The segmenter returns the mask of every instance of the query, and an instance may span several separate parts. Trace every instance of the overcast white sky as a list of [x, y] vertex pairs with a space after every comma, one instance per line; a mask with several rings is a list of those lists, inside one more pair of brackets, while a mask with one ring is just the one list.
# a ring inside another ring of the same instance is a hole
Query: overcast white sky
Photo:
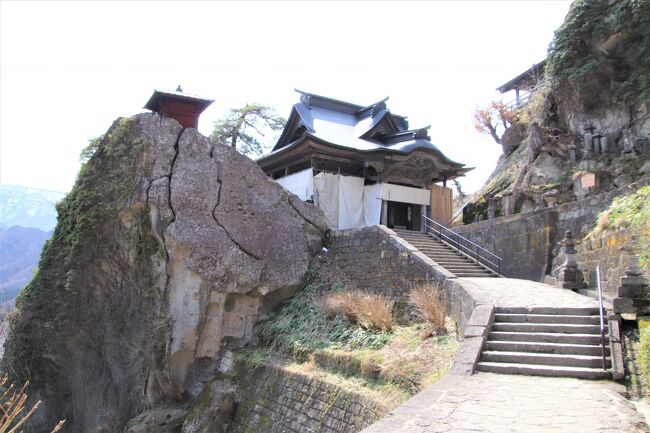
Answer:
[[472, 127], [472, 110], [500, 96], [494, 89], [544, 58], [555, 29], [561, 25], [571, 1], [428, 1], [230, 2], [220, 1], [174, 2], [170, 1], [48, 2], [0, 0], [0, 183], [69, 191], [79, 168], [78, 154], [90, 138], [105, 132], [115, 118], [139, 113], [154, 88], [173, 89], [180, 83], [186, 92], [217, 99], [201, 116], [199, 130], [208, 136], [214, 121], [228, 109], [253, 101], [269, 105], [286, 117], [298, 97], [293, 88], [365, 105], [389, 96], [388, 106], [393, 113], [408, 116], [411, 128], [431, 125], [431, 140], [451, 158], [477, 168], [462, 182], [467, 193], [479, 188], [494, 167], [501, 150], [489, 137], [477, 134]]

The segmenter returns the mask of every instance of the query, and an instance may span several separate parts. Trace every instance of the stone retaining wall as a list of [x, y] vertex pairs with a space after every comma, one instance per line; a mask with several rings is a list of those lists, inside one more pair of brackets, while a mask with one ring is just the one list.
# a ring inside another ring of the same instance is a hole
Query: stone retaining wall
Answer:
[[[630, 263], [631, 254], [629, 249], [636, 241], [636, 237], [626, 229], [621, 229], [615, 232], [610, 232], [591, 240], [585, 240], [576, 247], [577, 252], [576, 256], [579, 268], [583, 273], [588, 289], [597, 289], [596, 266], [600, 266], [601, 280], [604, 296], [609, 299], [616, 297], [616, 292], [620, 284], [621, 279], [625, 274], [625, 270]], [[554, 267], [559, 265], [564, 261], [561, 255], [554, 261]], [[643, 273], [650, 281], [650, 270], [646, 268]]]
[[382, 225], [351, 229], [331, 231], [326, 242], [336, 263], [355, 285], [359, 289], [386, 294], [394, 298], [405, 298], [410, 290], [420, 283], [441, 282], [448, 278], [455, 278], [455, 276], [397, 236], [393, 231]]
[[332, 231], [328, 237], [328, 246], [337, 264], [358, 288], [385, 294], [398, 299], [405, 299], [412, 288], [421, 283], [436, 283], [445, 290], [449, 316], [454, 319], [463, 342], [455, 359], [452, 369], [453, 374], [472, 374], [491, 324], [493, 320], [494, 308], [492, 301], [481, 294], [474, 285], [458, 278], [395, 234], [392, 230], [380, 225], [355, 229]]
[[356, 433], [384, 415], [387, 411], [375, 402], [359, 394], [347, 391], [338, 386], [324, 382], [316, 378], [286, 370], [278, 367], [261, 365], [241, 376], [240, 388], [244, 398], [238, 406], [236, 414], [228, 433]]
[[559, 254], [558, 243], [563, 239], [565, 231], [570, 230], [576, 239], [582, 239], [596, 224], [599, 213], [607, 209], [615, 197], [632, 193], [642, 186], [650, 184], [650, 178], [638, 182], [619, 189], [555, 207], [542, 209], [530, 212], [501, 217], [463, 226], [455, 227], [454, 231], [466, 237], [500, 256], [504, 259], [502, 273], [508, 277], [542, 281], [545, 275], [550, 274], [553, 268], [553, 258]]

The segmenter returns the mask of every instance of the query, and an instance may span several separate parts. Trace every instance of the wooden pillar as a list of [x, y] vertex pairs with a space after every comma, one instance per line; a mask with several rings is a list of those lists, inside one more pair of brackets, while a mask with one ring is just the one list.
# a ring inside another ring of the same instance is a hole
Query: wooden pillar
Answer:
[[520, 108], [521, 104], [520, 103], [520, 93], [518, 87], [516, 90], [515, 88], [516, 102], [516, 108]]

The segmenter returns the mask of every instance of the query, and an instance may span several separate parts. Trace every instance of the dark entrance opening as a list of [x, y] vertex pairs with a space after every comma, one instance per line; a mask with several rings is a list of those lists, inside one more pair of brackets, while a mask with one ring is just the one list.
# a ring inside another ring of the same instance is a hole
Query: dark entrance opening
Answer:
[[399, 202], [387, 201], [387, 225], [389, 228], [404, 229], [408, 230], [419, 231], [421, 226], [421, 206], [419, 205]]

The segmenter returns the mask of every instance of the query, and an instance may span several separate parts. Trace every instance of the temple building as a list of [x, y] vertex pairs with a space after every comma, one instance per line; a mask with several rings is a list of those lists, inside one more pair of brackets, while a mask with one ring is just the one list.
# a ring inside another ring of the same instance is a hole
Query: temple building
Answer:
[[277, 143], [270, 153], [258, 159], [258, 164], [267, 174], [303, 200], [312, 202], [323, 210], [330, 227], [340, 229], [380, 224], [395, 228], [421, 230], [424, 222], [420, 215], [424, 215], [446, 225], [451, 217], [451, 190], [445, 186], [447, 181], [462, 176], [471, 169], [446, 157], [429, 139], [428, 128], [410, 129], [406, 117], [392, 114], [386, 104], [387, 98], [369, 106], [362, 106], [304, 92], [298, 91], [301, 100], [293, 106], [286, 125]]

